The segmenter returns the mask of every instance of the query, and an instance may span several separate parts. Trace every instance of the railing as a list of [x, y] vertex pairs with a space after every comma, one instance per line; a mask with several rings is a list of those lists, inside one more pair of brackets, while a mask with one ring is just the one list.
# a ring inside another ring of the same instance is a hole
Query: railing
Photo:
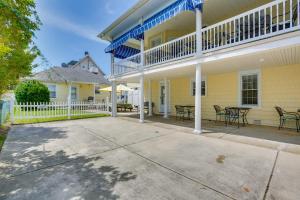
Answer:
[[[246, 43], [263, 39], [291, 31], [298, 30], [300, 26], [300, 0], [277, 0], [257, 8], [223, 21], [205, 28], [201, 29], [202, 37], [202, 52], [203, 54], [229, 47], [236, 46]], [[144, 57], [144, 69], [152, 66], [190, 57], [196, 54], [196, 32], [190, 34], [171, 41], [145, 51], [143, 55]], [[115, 63], [113, 75], [118, 75], [137, 70], [141, 65], [141, 54], [136, 55]]]
[[109, 113], [111, 105], [107, 102], [103, 103], [97, 102], [70, 102], [72, 103], [64, 102], [51, 102], [47, 103], [11, 103], [12, 107], [10, 112], [11, 118], [12, 123], [17, 123], [30, 122], [34, 119], [70, 119], [71, 117], [82, 116], [91, 116], [99, 114]]
[[153, 65], [171, 61], [185, 58], [194, 55], [196, 51], [196, 33], [192, 33], [190, 34], [171, 41], [158, 46], [154, 48], [148, 50], [144, 52], [145, 62], [145, 67], [149, 67]]
[[293, 29], [299, 26], [300, 19], [299, 14], [299, 0], [278, 0], [268, 4], [223, 21], [208, 27], [202, 29], [202, 36], [203, 40], [202, 44], [203, 53], [213, 51], [222, 48], [239, 45], [248, 42], [262, 39], [283, 33]]
[[133, 56], [132, 56], [114, 63], [113, 69], [113, 73], [114, 75], [123, 74], [134, 71], [138, 70], [141, 64], [141, 54], [137, 54]]

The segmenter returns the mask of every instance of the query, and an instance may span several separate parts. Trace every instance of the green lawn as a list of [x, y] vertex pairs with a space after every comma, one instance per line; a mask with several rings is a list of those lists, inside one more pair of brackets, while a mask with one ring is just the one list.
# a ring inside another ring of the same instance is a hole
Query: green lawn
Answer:
[[[23, 111], [19, 109], [15, 111], [15, 124], [40, 123], [54, 121], [68, 120], [68, 116], [62, 116], [52, 117], [50, 116], [59, 115], [67, 115], [67, 109], [59, 109], [53, 110], [47, 111], [49, 110], [29, 111]], [[71, 116], [71, 119], [82, 119], [87, 118], [102, 117], [106, 117], [110, 115], [106, 114], [102, 114], [104, 113], [99, 114], [88, 111], [72, 110], [71, 114], [79, 115], [77, 116]], [[23, 116], [24, 119], [17, 119], [17, 116]], [[28, 117], [26, 120], [26, 116], [37, 117], [38, 118], [32, 118]], [[39, 117], [39, 116], [43, 116], [44, 117]]]

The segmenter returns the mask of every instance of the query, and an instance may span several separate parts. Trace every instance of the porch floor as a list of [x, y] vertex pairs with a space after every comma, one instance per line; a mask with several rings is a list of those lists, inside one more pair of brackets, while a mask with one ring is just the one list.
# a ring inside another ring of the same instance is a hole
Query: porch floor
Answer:
[[[252, 125], [246, 125], [245, 127], [241, 126], [239, 129], [235, 124], [226, 126], [224, 122], [217, 122], [209, 120], [203, 120], [202, 122], [203, 136], [211, 137], [216, 138], [238, 142], [252, 145], [275, 149], [285, 150], [292, 153], [300, 153], [300, 133], [297, 133], [297, 131], [292, 129], [282, 129], [280, 130], [276, 127]], [[169, 128], [189, 134], [193, 134], [194, 124], [194, 120], [179, 120], [174, 117], [170, 117], [166, 119], [159, 115], [155, 115], [150, 117], [145, 114], [145, 123], [151, 124], [160, 127]], [[136, 120], [140, 117], [135, 113], [118, 113], [118, 116], [126, 120]]]

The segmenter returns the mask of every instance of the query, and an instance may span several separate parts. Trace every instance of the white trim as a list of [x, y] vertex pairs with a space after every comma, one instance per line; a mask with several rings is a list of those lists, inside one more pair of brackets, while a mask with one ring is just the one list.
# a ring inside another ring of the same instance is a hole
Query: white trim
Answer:
[[[202, 95], [200, 96], [205, 97], [207, 96], [207, 90], [208, 92], [207, 87], [207, 76], [202, 76], [202, 81], [206, 82], [205, 83], [205, 94], [204, 96], [201, 92]], [[195, 97], [195, 95], [193, 95], [193, 82], [195, 82], [195, 78], [191, 78], [190, 81], [190, 96]], [[202, 90], [202, 87], [201, 88]]]
[[50, 96], [51, 101], [52, 100], [56, 100], [58, 96], [57, 93], [57, 84], [52, 84], [48, 83], [50, 84], [46, 83], [46, 85], [50, 93], [52, 92], [49, 90], [49, 86], [55, 86], [55, 98], [51, 98], [51, 94]]
[[[245, 70], [239, 71], [238, 76], [238, 105], [241, 107], [246, 107], [260, 109], [261, 107], [261, 93], [262, 95], [261, 86], [261, 80], [262, 82], [261, 75], [261, 69], [256, 69], [252, 70]], [[241, 77], [245, 75], [257, 75], [258, 87], [258, 104], [256, 105], [242, 105], [242, 101], [241, 97], [242, 93], [241, 92], [242, 86]]]
[[[79, 87], [80, 89], [79, 85], [71, 85], [71, 101], [75, 101], [73, 100], [78, 101], [80, 101], [80, 99], [79, 96], [80, 98], [79, 91]], [[72, 88], [76, 88], [76, 99], [72, 99]]]

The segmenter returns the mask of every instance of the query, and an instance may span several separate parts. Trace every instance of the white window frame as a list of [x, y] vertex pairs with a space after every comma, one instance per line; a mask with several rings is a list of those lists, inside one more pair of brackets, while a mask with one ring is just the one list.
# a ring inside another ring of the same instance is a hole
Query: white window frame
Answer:
[[[150, 48], [154, 48], [162, 44], [163, 44], [163, 38], [162, 34], [160, 34], [155, 36], [151, 38], [150, 39]], [[153, 46], [152, 43], [154, 40], [158, 40], [159, 38], [160, 40], [161, 41], [159, 45]]]
[[[205, 95], [202, 94], [202, 92], [201, 92], [201, 96], [204, 97], [208, 96], [207, 95], [207, 91], [208, 93], [207, 88], [207, 77], [206, 76], [202, 76], [202, 81], [206, 82], [205, 83]], [[190, 82], [190, 95], [194, 97], [196, 95], [193, 95], [193, 82], [195, 82], [195, 78], [192, 78]], [[202, 90], [202, 85], [201, 88]]]
[[[76, 85], [74, 86], [75, 85], [71, 86], [71, 100], [73, 101], [74, 100], [79, 101], [80, 100], [79, 97], [80, 97], [79, 92], [79, 86]], [[76, 88], [76, 99], [72, 99], [72, 88]]]
[[[57, 85], [55, 84], [47, 84], [47, 89], [48, 87], [50, 99], [57, 99]], [[51, 92], [49, 88], [50, 86], [54, 86], [55, 90], [55, 97], [51, 97]]]
[[[240, 107], [257, 108], [261, 108], [261, 91], [261, 71], [260, 69], [256, 69], [254, 70], [250, 70], [240, 71], [238, 77], [238, 103]], [[242, 76], [246, 76], [249, 75], [257, 75], [258, 87], [258, 95], [257, 100], [258, 104], [256, 105], [243, 105], [242, 102]]]

